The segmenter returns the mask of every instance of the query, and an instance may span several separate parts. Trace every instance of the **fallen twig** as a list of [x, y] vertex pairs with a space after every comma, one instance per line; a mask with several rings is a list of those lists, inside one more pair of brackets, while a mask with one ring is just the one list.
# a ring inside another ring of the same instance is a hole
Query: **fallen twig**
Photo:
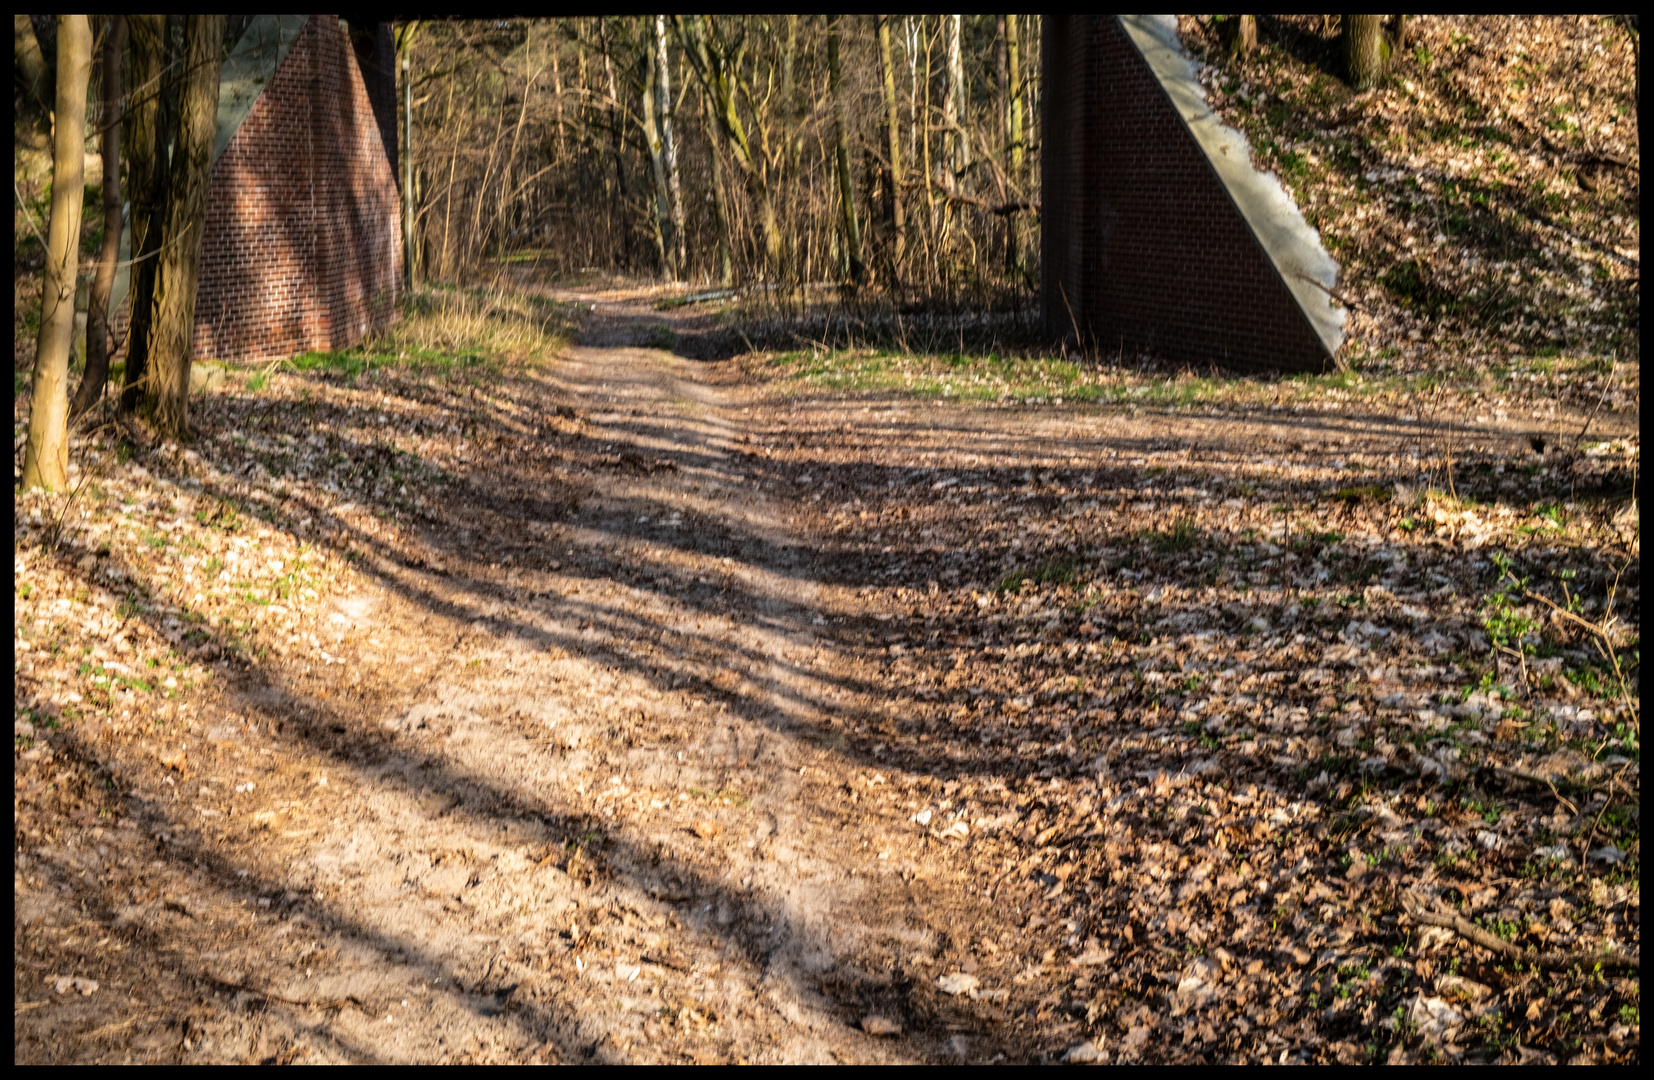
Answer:
[[1605, 952], [1601, 953], [1582, 952], [1568, 953], [1559, 952], [1531, 953], [1478, 926], [1454, 912], [1442, 910], [1433, 903], [1411, 892], [1404, 892], [1401, 899], [1405, 913], [1419, 923], [1451, 930], [1474, 944], [1529, 965], [1551, 969], [1567, 969], [1577, 965], [1583, 970], [1591, 970], [1598, 966], [1608, 969], [1624, 969], [1640, 972], [1640, 953]]
[[339, 1009], [353, 1004], [370, 1015], [375, 1011], [369, 1008], [367, 1004], [353, 994], [345, 997], [307, 1000], [291, 998], [278, 993], [241, 982], [211, 976], [211, 981], [224, 988], [236, 991], [249, 993], [259, 997], [298, 1007], [329, 1009]]

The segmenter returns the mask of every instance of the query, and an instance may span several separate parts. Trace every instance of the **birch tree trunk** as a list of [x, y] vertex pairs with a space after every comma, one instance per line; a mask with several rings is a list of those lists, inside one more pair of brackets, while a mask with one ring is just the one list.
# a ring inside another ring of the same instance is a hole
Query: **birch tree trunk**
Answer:
[[158, 430], [180, 440], [188, 435], [187, 405], [192, 358], [194, 319], [202, 239], [210, 193], [212, 154], [215, 143], [224, 16], [194, 14], [187, 16], [177, 139], [169, 170], [166, 222], [155, 287], [155, 319], [150, 336], [151, 392], [144, 395]]
[[969, 152], [962, 125], [966, 109], [964, 73], [962, 55], [962, 17], [958, 15], [943, 16], [945, 29], [946, 80], [944, 93], [943, 108], [949, 175], [948, 192], [952, 193], [969, 160]]
[[122, 71], [127, 34], [126, 15], [112, 15], [104, 43], [100, 113], [104, 233], [96, 274], [89, 295], [85, 372], [70, 409], [70, 418], [78, 418], [101, 399], [107, 382], [111, 347], [108, 312], [123, 228], [119, 178], [121, 147], [120, 111], [123, 89]]
[[842, 68], [840, 54], [839, 16], [831, 14], [828, 18], [828, 46], [829, 88], [834, 118], [835, 168], [840, 198], [842, 222], [845, 236], [846, 263], [850, 280], [859, 285], [866, 278], [861, 248], [861, 236], [850, 169], [842, 89]]
[[67, 486], [68, 443], [67, 432], [68, 399], [67, 394], [68, 364], [74, 326], [74, 304], [83, 195], [85, 109], [91, 62], [92, 39], [89, 18], [83, 15], [58, 15], [53, 186], [47, 237], [47, 258], [32, 391], [30, 424], [22, 480], [24, 487], [60, 491]]
[[652, 223], [661, 275], [666, 281], [676, 280], [672, 255], [674, 247], [670, 209], [670, 199], [660, 123], [658, 86], [660, 72], [653, 48], [645, 48], [645, 76], [641, 102], [642, 110], [641, 121], [651, 163], [654, 182], [654, 211]]
[[663, 160], [670, 203], [671, 239], [668, 249], [671, 265], [670, 278], [680, 280], [686, 271], [685, 215], [682, 200], [679, 163], [673, 123], [674, 106], [670, 81], [670, 66], [667, 48], [665, 15], [655, 15], [653, 21], [655, 62], [658, 73], [656, 84], [658, 100], [657, 110], [661, 136]]

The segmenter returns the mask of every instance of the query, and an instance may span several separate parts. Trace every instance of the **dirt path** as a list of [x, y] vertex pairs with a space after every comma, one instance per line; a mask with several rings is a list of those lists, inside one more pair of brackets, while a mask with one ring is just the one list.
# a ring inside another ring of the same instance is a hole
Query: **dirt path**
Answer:
[[[697, 327], [625, 293], [568, 294], [593, 308], [576, 345], [502, 388], [454, 392], [430, 430], [471, 431], [440, 505], [411, 521], [344, 502], [284, 508], [357, 562], [263, 662], [228, 667], [186, 703], [156, 705], [181, 742], [109, 719], [49, 734], [19, 759], [19, 806], [80, 784], [121, 792], [117, 826], [18, 827], [18, 1060], [362, 1061], [1020, 1061], [1100, 1054], [1120, 1059], [1356, 1060], [1358, 1012], [1314, 1011], [1316, 972], [1358, 966], [1402, 941], [1391, 911], [1400, 864], [1363, 882], [1315, 817], [1332, 796], [1317, 733], [1341, 712], [1353, 743], [1369, 710], [1423, 707], [1443, 644], [1377, 661], [1380, 626], [1300, 615], [1332, 571], [1373, 582], [1364, 530], [1396, 528], [1310, 492], [1361, 483], [1416, 483], [1417, 418], [1374, 410], [1312, 415], [955, 407], [889, 397], [779, 397], [728, 363], [693, 362], [657, 346]], [[1454, 548], [1441, 564], [1396, 562], [1361, 610], [1385, 626], [1416, 627], [1416, 603], [1435, 602], [1452, 637]], [[1284, 539], [1286, 504], [1308, 520], [1316, 562], [1267, 559], [1252, 537]], [[331, 423], [339, 433], [400, 407], [393, 394], [357, 386]], [[1490, 455], [1521, 452], [1531, 431], [1518, 420], [1463, 434]], [[71, 676], [20, 663], [20, 703]], [[1375, 993], [1403, 994], [1431, 967], [1374, 974]], [[1217, 986], [1246, 1019], [1198, 1013]], [[1481, 475], [1494, 492], [1513, 483], [1489, 464]], [[156, 614], [159, 648], [182, 639]], [[1454, 537], [1488, 527], [1470, 512]], [[1091, 584], [1067, 586], [1083, 556]], [[1622, 437], [1636, 421], [1603, 418]]]

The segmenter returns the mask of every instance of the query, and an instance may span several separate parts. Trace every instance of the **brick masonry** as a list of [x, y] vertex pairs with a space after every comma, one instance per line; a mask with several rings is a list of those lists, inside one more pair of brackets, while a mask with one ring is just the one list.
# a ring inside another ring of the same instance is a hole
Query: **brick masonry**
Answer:
[[1146, 352], [1174, 363], [1259, 370], [1322, 371], [1332, 358], [1148, 64], [1115, 16], [1046, 16], [1043, 22], [1042, 301], [1047, 332], [1106, 354]]
[[[193, 343], [196, 360], [257, 361], [348, 347], [394, 320], [401, 283], [400, 197], [394, 169], [395, 127], [394, 71], [385, 90], [385, 31], [352, 36], [335, 15], [312, 16], [215, 164], [204, 236]], [[117, 316], [117, 341], [124, 337], [130, 298]], [[359, 57], [366, 53], [375, 92], [371, 96]]]

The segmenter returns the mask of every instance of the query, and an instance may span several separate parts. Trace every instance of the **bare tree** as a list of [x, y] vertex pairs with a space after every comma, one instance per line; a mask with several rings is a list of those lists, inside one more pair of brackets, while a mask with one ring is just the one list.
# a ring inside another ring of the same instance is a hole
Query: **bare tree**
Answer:
[[[594, 19], [441, 21], [426, 24], [415, 45], [414, 126], [425, 133], [413, 193], [414, 252], [426, 251], [433, 276], [454, 278], [516, 246], [569, 272], [592, 266], [685, 279], [798, 283], [832, 275], [886, 283], [925, 292], [1027, 290], [1037, 222], [1028, 193], [1038, 185], [1034, 122], [1038, 35], [1026, 16], [1005, 16], [998, 42], [992, 17], [888, 17], [878, 20], [797, 16], [633, 16]], [[706, 125], [707, 138], [685, 137], [686, 107]], [[539, 72], [551, 73], [551, 93], [532, 83]]]
[[902, 194], [902, 164], [899, 109], [892, 55], [890, 28], [891, 15], [880, 15], [877, 26], [880, 54], [881, 80], [885, 109], [885, 119], [888, 142], [887, 190], [889, 223], [891, 231], [890, 270], [893, 282], [898, 280], [905, 250], [905, 221]]
[[[712, 26], [710, 17], [703, 16], [677, 17], [677, 26], [685, 41], [690, 59], [704, 91], [712, 98], [714, 116], [728, 143], [732, 156], [745, 174], [753, 197], [760, 210], [767, 260], [772, 273], [787, 277], [785, 246], [775, 211], [764, 164], [756, 153], [738, 109], [738, 96], [741, 92], [739, 67], [743, 48], [729, 44]], [[753, 98], [748, 87], [746, 97]]]
[[123, 88], [123, 61], [127, 37], [126, 15], [112, 15], [103, 45], [103, 67], [99, 122], [101, 134], [102, 168], [102, 205], [104, 216], [104, 233], [96, 272], [89, 295], [85, 372], [70, 409], [70, 418], [78, 418], [101, 399], [107, 382], [112, 346], [109, 324], [109, 306], [123, 228], [119, 178], [121, 150], [120, 139], [120, 110]]
[[834, 117], [834, 155], [845, 241], [846, 261], [849, 279], [854, 283], [861, 283], [865, 277], [861, 246], [861, 236], [850, 169], [842, 88], [842, 66], [840, 52], [839, 16], [829, 15], [828, 20], [828, 45], [829, 85]]
[[89, 21], [85, 15], [58, 16], [53, 187], [47, 238], [47, 256], [41, 318], [37, 340], [30, 423], [23, 474], [24, 487], [62, 490], [67, 484], [68, 447], [67, 428], [67, 392], [68, 364], [74, 328], [74, 302], [83, 194], [85, 112], [91, 61], [92, 39]]

